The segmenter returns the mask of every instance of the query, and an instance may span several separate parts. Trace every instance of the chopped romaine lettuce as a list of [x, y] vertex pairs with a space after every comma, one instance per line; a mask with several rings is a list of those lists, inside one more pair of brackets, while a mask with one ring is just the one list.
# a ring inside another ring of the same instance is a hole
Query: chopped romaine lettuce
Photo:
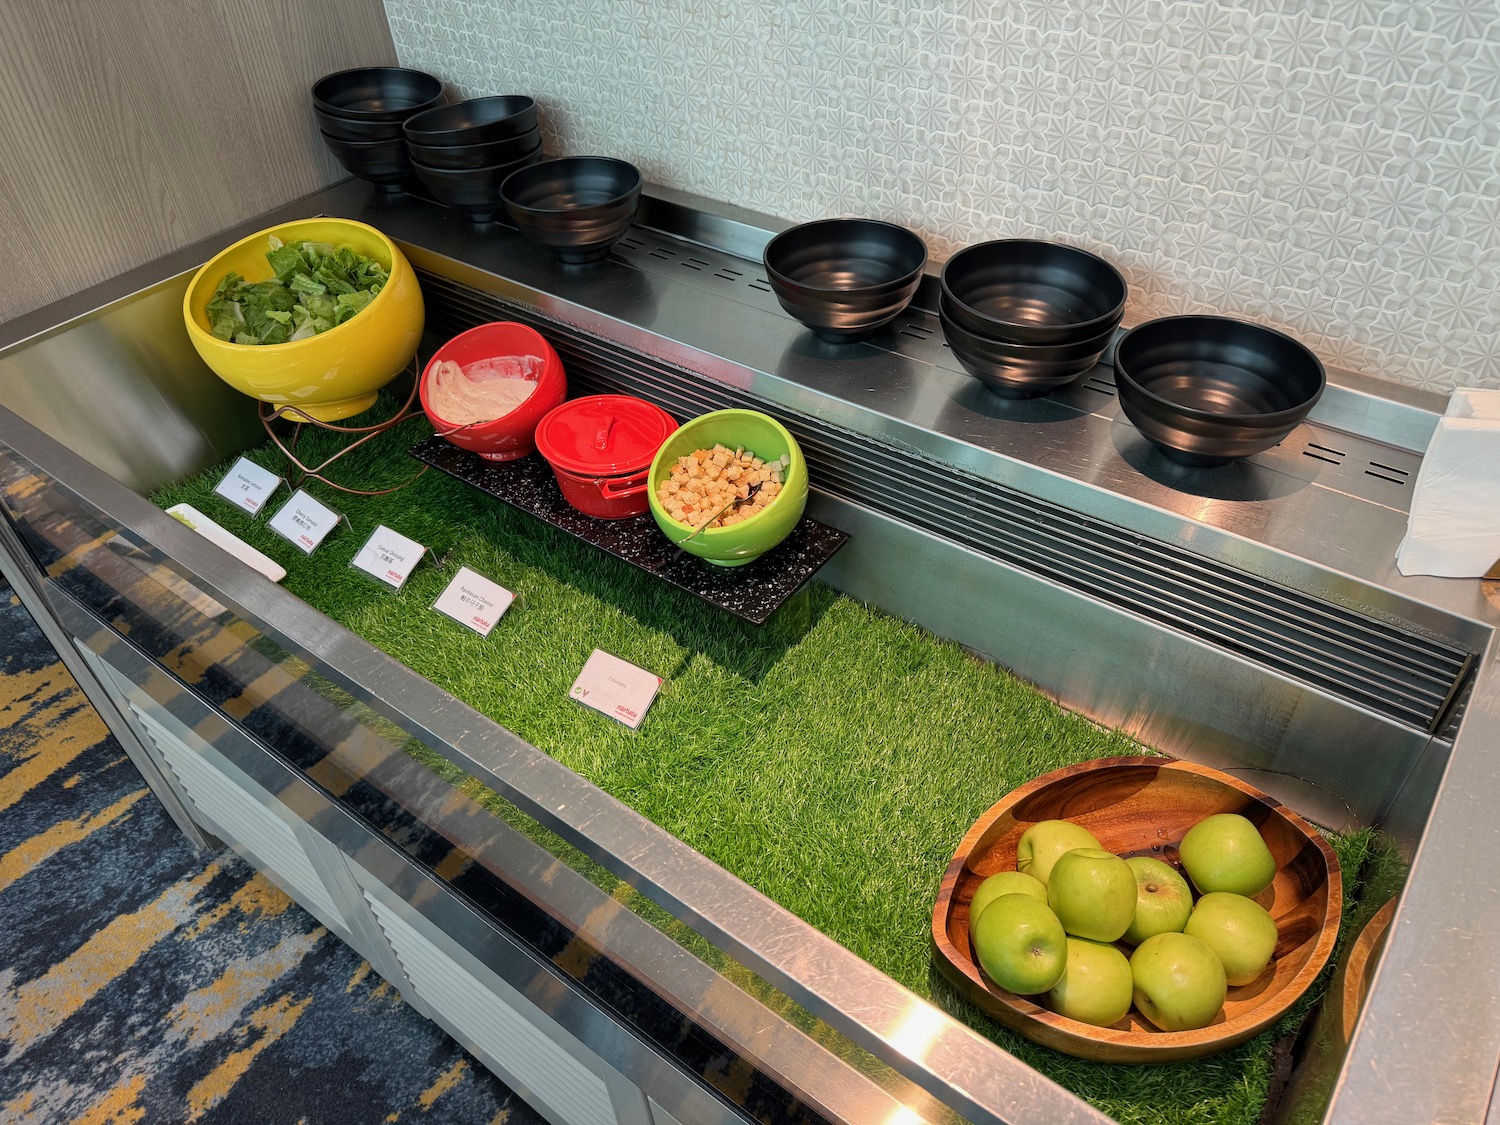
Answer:
[[292, 291], [313, 295], [320, 295], [327, 292], [328, 286], [318, 281], [308, 274], [299, 272], [291, 275], [287, 285]]
[[384, 266], [343, 246], [307, 241], [297, 244], [284, 244], [273, 235], [266, 256], [276, 278], [252, 284], [233, 271], [221, 280], [206, 308], [211, 330], [217, 338], [243, 344], [274, 344], [304, 339], [345, 322], [367, 307], [389, 278]]
[[274, 248], [266, 254], [267, 259], [271, 265], [278, 280], [286, 282], [305, 265], [302, 256], [296, 247], [282, 245]]

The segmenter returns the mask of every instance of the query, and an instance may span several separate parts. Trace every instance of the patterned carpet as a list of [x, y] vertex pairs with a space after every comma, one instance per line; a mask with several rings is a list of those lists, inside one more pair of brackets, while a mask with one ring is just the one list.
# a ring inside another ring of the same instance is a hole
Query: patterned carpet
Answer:
[[408, 1006], [362, 959], [230, 851], [204, 860], [178, 833], [8, 587], [0, 581], [0, 1123], [294, 1123], [541, 1123], [541, 1118], [454, 1042]]

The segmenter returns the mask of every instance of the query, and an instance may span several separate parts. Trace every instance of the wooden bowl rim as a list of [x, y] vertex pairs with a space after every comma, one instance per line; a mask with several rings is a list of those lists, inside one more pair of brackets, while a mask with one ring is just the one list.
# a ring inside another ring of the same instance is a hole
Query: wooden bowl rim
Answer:
[[[943, 874], [942, 886], [955, 888], [976, 843], [1004, 812], [1040, 790], [1076, 775], [1106, 769], [1146, 766], [1197, 775], [1235, 789], [1285, 819], [1316, 846], [1324, 861], [1327, 877], [1328, 909], [1311, 952], [1298, 972], [1267, 1002], [1236, 1018], [1191, 1031], [1121, 1031], [1072, 1020], [985, 981], [976, 962], [962, 956], [948, 938], [946, 920], [952, 908], [952, 892], [940, 892], [934, 906], [931, 933], [935, 951], [973, 987], [977, 987], [1022, 1020], [1052, 1031], [1042, 1044], [1070, 1054], [1068, 1041], [1076, 1040], [1080, 1049], [1103, 1050], [1110, 1062], [1153, 1063], [1198, 1057], [1236, 1046], [1273, 1024], [1304, 994], [1328, 962], [1337, 939], [1343, 904], [1341, 871], [1336, 853], [1312, 824], [1268, 794], [1222, 771], [1187, 761], [1143, 755], [1092, 760], [1051, 771], [1011, 791], [979, 816], [964, 836]], [[1021, 1027], [1012, 1028], [1030, 1039]]]
[[1343, 971], [1341, 1023], [1342, 1042], [1347, 1045], [1352, 1039], [1358, 1016], [1364, 1005], [1371, 982], [1368, 978], [1384, 945], [1390, 925], [1393, 919], [1399, 896], [1395, 895], [1383, 904], [1369, 919], [1356, 937], [1349, 950]]

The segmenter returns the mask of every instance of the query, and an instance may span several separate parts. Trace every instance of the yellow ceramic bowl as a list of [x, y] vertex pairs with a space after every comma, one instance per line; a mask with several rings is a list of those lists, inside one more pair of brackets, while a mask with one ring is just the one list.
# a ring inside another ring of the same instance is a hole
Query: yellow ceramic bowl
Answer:
[[[413, 269], [393, 241], [374, 228], [358, 221], [335, 218], [312, 218], [271, 227], [239, 241], [214, 257], [195, 274], [184, 300], [185, 324], [195, 349], [214, 373], [235, 389], [278, 407], [295, 407], [316, 420], [332, 422], [357, 414], [374, 405], [378, 391], [406, 366], [416, 351], [424, 323], [424, 301]], [[386, 266], [390, 279], [371, 303], [348, 321], [313, 337], [283, 344], [243, 346], [212, 336], [205, 309], [223, 277], [233, 270], [251, 282], [272, 278], [273, 272], [265, 257], [273, 234], [287, 244], [309, 240], [343, 245]]]

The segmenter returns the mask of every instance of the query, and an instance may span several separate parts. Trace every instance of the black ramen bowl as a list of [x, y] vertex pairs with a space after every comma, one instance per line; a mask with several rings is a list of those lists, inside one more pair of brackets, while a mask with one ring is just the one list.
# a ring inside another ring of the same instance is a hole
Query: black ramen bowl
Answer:
[[801, 224], [774, 236], [765, 247], [763, 261], [771, 288], [783, 309], [810, 329], [820, 339], [838, 344], [867, 337], [905, 310], [917, 290], [928, 258], [927, 246], [915, 233], [891, 223], [865, 219], [830, 219]]
[[627, 233], [634, 219], [643, 185], [640, 170], [626, 161], [598, 156], [579, 156], [542, 161], [512, 174], [500, 188], [504, 207], [526, 238], [548, 247], [559, 261], [569, 264], [583, 264], [604, 259], [612, 245]]
[[325, 76], [313, 84], [312, 93], [315, 109], [358, 122], [399, 122], [419, 112], [442, 104], [445, 98], [440, 79], [424, 72], [400, 67], [365, 67], [346, 70]]
[[404, 139], [401, 121], [359, 121], [328, 112], [314, 105], [314, 115], [319, 128], [325, 135], [348, 141], [362, 142], [400, 140]]
[[1096, 359], [1102, 354], [1114, 337], [1118, 326], [1108, 325], [1096, 334], [1063, 343], [1049, 344], [1025, 344], [996, 339], [970, 330], [957, 321], [953, 314], [951, 302], [939, 295], [939, 313], [950, 348], [955, 345], [972, 353], [993, 357], [1023, 360], [1080, 360], [1092, 357]]
[[1125, 279], [1111, 264], [1085, 250], [1047, 241], [1016, 239], [980, 243], [958, 252], [944, 264], [940, 277], [940, 292], [948, 299], [952, 318], [969, 331], [1015, 343], [1054, 344], [1090, 337], [1119, 325], [1125, 308], [1127, 289]]
[[1078, 380], [1097, 364], [1113, 338], [1112, 328], [1095, 337], [1064, 345], [1023, 345], [997, 341], [970, 331], [950, 318], [944, 305], [940, 305], [939, 317], [950, 350], [966, 371], [997, 395], [1009, 398], [1030, 398], [1052, 393]]
[[538, 146], [512, 161], [497, 165], [475, 168], [438, 168], [413, 160], [412, 169], [437, 201], [460, 212], [473, 223], [480, 224], [489, 223], [502, 212], [501, 187], [508, 177], [540, 159], [542, 147]]
[[1132, 424], [1169, 459], [1191, 466], [1219, 465], [1257, 453], [1276, 445], [1307, 416], [1322, 394], [1327, 379], [1321, 362], [1302, 344], [1277, 330], [1229, 318], [1210, 316], [1176, 316], [1145, 322], [1126, 333], [1115, 348], [1115, 382], [1122, 411]]
[[401, 192], [409, 182], [413, 171], [404, 140], [398, 137], [392, 140], [352, 141], [332, 136], [325, 132], [322, 136], [324, 142], [342, 166], [355, 177], [365, 180], [388, 192]]
[[514, 137], [486, 143], [454, 145], [425, 145], [416, 143], [407, 138], [406, 143], [412, 159], [432, 167], [447, 168], [479, 168], [510, 162], [530, 153], [541, 145], [540, 128], [535, 128]]
[[405, 120], [403, 126], [408, 142], [424, 146], [469, 145], [507, 140], [525, 134], [539, 126], [536, 102], [528, 96], [508, 95], [470, 99], [428, 109]]

